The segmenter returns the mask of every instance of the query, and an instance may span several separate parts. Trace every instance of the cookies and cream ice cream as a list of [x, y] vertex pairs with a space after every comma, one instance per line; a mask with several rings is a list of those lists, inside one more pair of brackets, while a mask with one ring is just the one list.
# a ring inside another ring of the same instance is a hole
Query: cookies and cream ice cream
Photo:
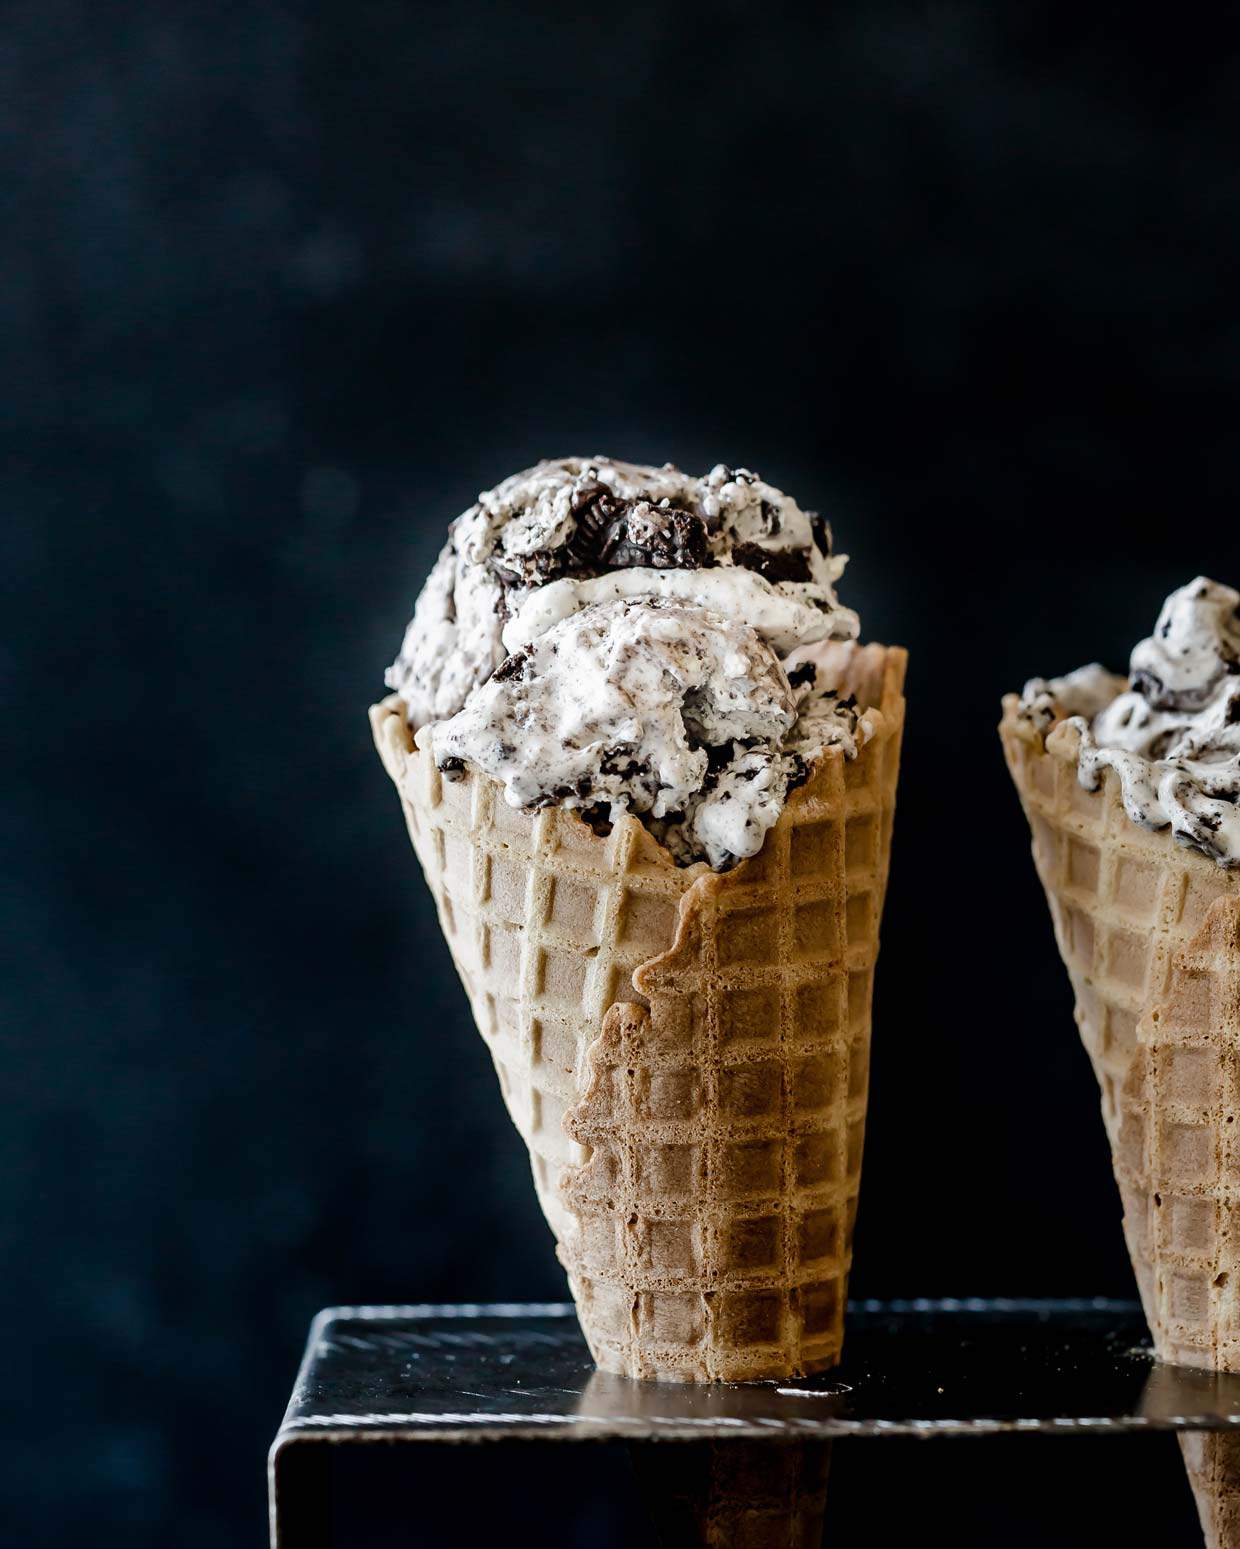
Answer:
[[718, 466], [704, 477], [601, 459], [549, 460], [503, 482], [457, 519], [420, 598], [388, 680], [446, 777], [473, 766], [500, 781], [512, 806], [575, 806], [599, 823], [626, 809], [640, 816], [682, 864], [704, 859], [719, 870], [757, 852], [792, 790], [828, 745], [853, 756], [872, 731], [870, 720], [820, 673], [817, 646], [857, 637], [858, 619], [833, 592], [847, 559], [833, 554], [828, 524], [747, 470]]
[[1140, 642], [1132, 652], [1129, 680], [1117, 677], [1095, 664], [1061, 679], [1034, 679], [1025, 685], [1020, 713], [1044, 731], [1065, 715], [1080, 732], [1078, 767], [1081, 785], [1096, 790], [1107, 767], [1118, 774], [1126, 813], [1134, 822], [1151, 829], [1171, 828], [1178, 843], [1201, 851], [1226, 868], [1240, 864], [1240, 593], [1201, 576], [1168, 596], [1151, 637]]

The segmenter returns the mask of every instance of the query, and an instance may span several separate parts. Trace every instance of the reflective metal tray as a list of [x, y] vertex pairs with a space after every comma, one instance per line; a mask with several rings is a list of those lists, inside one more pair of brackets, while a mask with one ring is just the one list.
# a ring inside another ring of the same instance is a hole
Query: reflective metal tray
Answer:
[[[1223, 1429], [1240, 1424], [1240, 1377], [1154, 1363], [1138, 1306], [1116, 1301], [965, 1300], [858, 1302], [850, 1307], [843, 1364], [815, 1378], [753, 1384], [706, 1386], [634, 1382], [595, 1371], [569, 1303], [329, 1308], [316, 1317], [285, 1419], [271, 1449], [269, 1477], [273, 1545], [296, 1549], [287, 1515], [295, 1506], [288, 1460], [312, 1444], [383, 1440], [391, 1442], [538, 1441], [807, 1442], [843, 1437], [935, 1437], [1031, 1433], [1117, 1433], [1150, 1430]], [[295, 1480], [310, 1478], [312, 1459], [303, 1455]]]

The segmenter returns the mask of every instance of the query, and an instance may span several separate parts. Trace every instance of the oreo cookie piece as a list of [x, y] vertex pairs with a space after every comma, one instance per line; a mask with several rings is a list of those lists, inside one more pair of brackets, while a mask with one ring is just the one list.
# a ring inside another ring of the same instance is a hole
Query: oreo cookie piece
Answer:
[[590, 574], [606, 569], [643, 567], [654, 568], [701, 568], [709, 561], [706, 525], [699, 515], [667, 503], [654, 504], [646, 500], [627, 501], [618, 498], [606, 487], [599, 484], [579, 493], [574, 505], [575, 529], [564, 548], [576, 574]]
[[634, 749], [628, 745], [622, 744], [606, 750], [600, 761], [600, 773], [605, 776], [611, 776], [628, 781], [649, 773], [648, 770], [633, 757]]
[[1215, 674], [1203, 685], [1176, 691], [1169, 690], [1158, 676], [1147, 669], [1142, 669], [1133, 674], [1130, 688], [1142, 696], [1156, 711], [1197, 712], [1204, 708], [1213, 696], [1220, 675]]
[[506, 681], [517, 680], [523, 677], [529, 664], [532, 653], [528, 645], [506, 657], [495, 667], [490, 676], [492, 681]]
[[803, 549], [768, 549], [754, 543], [737, 543], [732, 550], [732, 557], [735, 564], [755, 572], [773, 584], [781, 582], [808, 582], [812, 579], [808, 552]]

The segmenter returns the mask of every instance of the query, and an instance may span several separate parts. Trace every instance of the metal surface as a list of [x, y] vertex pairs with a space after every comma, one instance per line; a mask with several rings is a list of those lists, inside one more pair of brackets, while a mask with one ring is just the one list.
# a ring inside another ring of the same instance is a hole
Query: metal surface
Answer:
[[1139, 1309], [1129, 1302], [963, 1301], [858, 1302], [850, 1307], [844, 1362], [836, 1370], [812, 1379], [715, 1387], [638, 1383], [595, 1371], [569, 1304], [334, 1308], [316, 1317], [286, 1416], [270, 1452], [273, 1543], [281, 1541], [280, 1523], [295, 1480], [308, 1481], [307, 1458], [291, 1473], [288, 1460], [314, 1442], [471, 1442], [508, 1440], [809, 1441], [836, 1437], [951, 1436], [1009, 1433], [1097, 1433], [1226, 1428], [1240, 1424], [1240, 1377], [1153, 1363]]
[[937, 1435], [1027, 1430], [1221, 1429], [1240, 1424], [1240, 1376], [1161, 1366], [1152, 1361], [1139, 1308], [1130, 1303], [966, 1300], [853, 1304], [842, 1365], [826, 1375], [783, 1382], [717, 1386], [639, 1383], [595, 1371], [569, 1304], [328, 1308], [317, 1317], [276, 1447], [310, 1434], [347, 1440], [362, 1432], [398, 1433], [411, 1440], [441, 1441], [539, 1437], [648, 1439], [764, 1438], [776, 1432], [821, 1436]]

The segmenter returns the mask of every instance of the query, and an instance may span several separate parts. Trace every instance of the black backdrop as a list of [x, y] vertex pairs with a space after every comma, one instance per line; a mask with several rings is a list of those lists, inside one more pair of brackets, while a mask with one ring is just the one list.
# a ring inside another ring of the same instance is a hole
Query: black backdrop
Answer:
[[1001, 691], [1097, 656], [1118, 667], [1170, 588], [1199, 572], [1238, 578], [1236, 40], [1117, 6], [857, 3], [808, 13], [723, 0], [584, 8], [568, 19], [501, 3], [9, 0], [0, 41], [3, 416], [3, 953], [2, 1289], [23, 1400], [2, 1504], [20, 1542], [65, 1542], [73, 1531], [193, 1549], [261, 1536], [262, 1450], [277, 1421], [309, 1315], [327, 1301], [559, 1296], [562, 1279], [364, 721], [445, 524], [478, 490], [540, 455], [592, 450], [701, 468], [745, 462], [832, 517], [867, 634], [911, 648], [910, 721], [877, 1002], [872, 1107], [854, 1283], [858, 1294], [1130, 1293], [1097, 1101], [993, 729]]

